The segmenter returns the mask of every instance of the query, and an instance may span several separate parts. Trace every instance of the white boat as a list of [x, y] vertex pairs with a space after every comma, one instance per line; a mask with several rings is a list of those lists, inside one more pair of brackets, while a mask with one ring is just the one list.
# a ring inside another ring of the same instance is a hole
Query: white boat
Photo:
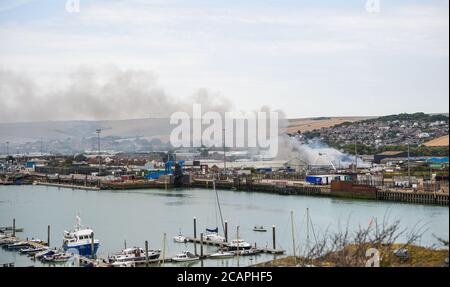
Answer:
[[228, 249], [229, 250], [233, 250], [231, 251], [238, 250], [242, 250], [251, 249], [252, 247], [253, 246], [249, 243], [244, 241], [245, 240], [239, 239], [234, 239], [227, 245]]
[[235, 253], [231, 252], [223, 251], [219, 250], [219, 251], [210, 255], [211, 258], [230, 258], [235, 256]]
[[[92, 256], [92, 242], [93, 230], [89, 228], [85, 228], [81, 226], [81, 220], [79, 216], [77, 216], [77, 223], [74, 230], [69, 232], [64, 230], [63, 247], [64, 250], [75, 251], [82, 256]], [[95, 255], [100, 244], [99, 240], [94, 238], [94, 242], [93, 247], [94, 247], [93, 254]]]
[[[203, 240], [205, 241], [217, 243], [225, 243], [225, 237], [219, 235], [218, 232], [211, 232], [208, 228], [207, 231], [208, 233], [203, 235]], [[217, 228], [216, 230], [218, 230]]]
[[136, 266], [134, 261], [126, 261], [124, 262], [115, 262], [111, 264], [114, 267], [134, 267]]
[[[108, 258], [110, 263], [118, 263], [116, 264], [130, 262], [142, 261], [146, 260], [146, 252], [142, 248], [136, 247], [132, 247], [134, 248], [128, 248], [123, 250], [119, 253], [112, 256]], [[148, 250], [148, 259], [151, 260], [156, 259], [160, 257], [161, 251], [159, 250]]]
[[173, 238], [174, 242], [179, 243], [187, 243], [187, 238], [181, 235], [181, 232], [180, 234], [174, 237]]
[[184, 251], [183, 253], [179, 254], [172, 258], [172, 261], [177, 262], [182, 262], [195, 261], [200, 259], [199, 257], [188, 251]]
[[251, 248], [252, 249], [243, 249], [238, 251], [238, 250], [233, 251], [233, 253], [234, 255], [245, 256], [255, 255], [260, 253], [263, 251], [255, 249]]
[[72, 258], [73, 258], [74, 255], [72, 254], [68, 254], [61, 252], [62, 253], [58, 253], [51, 255], [46, 255], [42, 257], [42, 261], [44, 262], [61, 263], [66, 262]]
[[48, 247], [27, 247], [29, 248], [24, 248], [20, 249], [20, 253], [23, 254], [28, 254], [32, 253], [36, 254], [37, 253], [48, 249]]

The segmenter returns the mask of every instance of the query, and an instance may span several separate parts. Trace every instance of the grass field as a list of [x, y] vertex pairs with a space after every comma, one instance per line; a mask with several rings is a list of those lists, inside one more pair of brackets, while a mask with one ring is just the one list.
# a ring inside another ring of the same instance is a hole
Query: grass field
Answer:
[[446, 135], [432, 140], [423, 144], [424, 145], [430, 147], [445, 146], [449, 146], [449, 135]]

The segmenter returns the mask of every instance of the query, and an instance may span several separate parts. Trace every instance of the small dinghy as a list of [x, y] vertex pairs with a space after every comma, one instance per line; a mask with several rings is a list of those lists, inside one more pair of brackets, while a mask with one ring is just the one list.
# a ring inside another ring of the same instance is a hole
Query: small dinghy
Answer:
[[260, 226], [254, 226], [253, 231], [258, 232], [267, 232], [267, 228], [266, 230], [262, 225]]

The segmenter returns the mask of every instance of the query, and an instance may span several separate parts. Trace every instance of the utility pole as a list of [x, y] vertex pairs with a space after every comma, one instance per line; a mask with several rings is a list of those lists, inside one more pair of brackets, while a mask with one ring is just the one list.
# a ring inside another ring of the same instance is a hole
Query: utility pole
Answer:
[[101, 163], [100, 148], [100, 139], [101, 129], [97, 129], [96, 131], [98, 138], [98, 159], [99, 163], [98, 161], [99, 167], [99, 177], [101, 173]]
[[223, 150], [224, 156], [223, 154], [224, 158], [224, 172], [226, 175], [226, 153], [225, 138], [225, 129], [223, 129]]
[[356, 174], [357, 172], [357, 142], [355, 138], [354, 148], [355, 156], [354, 171]]
[[410, 163], [410, 145], [408, 142], [407, 146], [408, 150], [407, 151], [408, 155], [407, 153], [407, 158], [408, 174], [408, 187], [412, 186], [411, 185], [411, 180]]

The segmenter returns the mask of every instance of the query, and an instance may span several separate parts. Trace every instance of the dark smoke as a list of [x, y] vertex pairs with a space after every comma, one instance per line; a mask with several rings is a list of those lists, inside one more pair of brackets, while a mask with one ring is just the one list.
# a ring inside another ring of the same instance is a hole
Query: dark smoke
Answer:
[[84, 67], [72, 72], [66, 80], [64, 85], [57, 83], [51, 87], [45, 87], [29, 76], [15, 71], [0, 69], [0, 122], [56, 121], [65, 120], [112, 120], [157, 117], [169, 118], [174, 111], [192, 111], [192, 103], [201, 103], [204, 109], [222, 112], [230, 110], [232, 106], [229, 100], [217, 94], [213, 94], [204, 88], [192, 95], [183, 95], [183, 101], [171, 96], [158, 84], [156, 75], [148, 71], [134, 70], [123, 70], [116, 68], [110, 68], [101, 70]]

